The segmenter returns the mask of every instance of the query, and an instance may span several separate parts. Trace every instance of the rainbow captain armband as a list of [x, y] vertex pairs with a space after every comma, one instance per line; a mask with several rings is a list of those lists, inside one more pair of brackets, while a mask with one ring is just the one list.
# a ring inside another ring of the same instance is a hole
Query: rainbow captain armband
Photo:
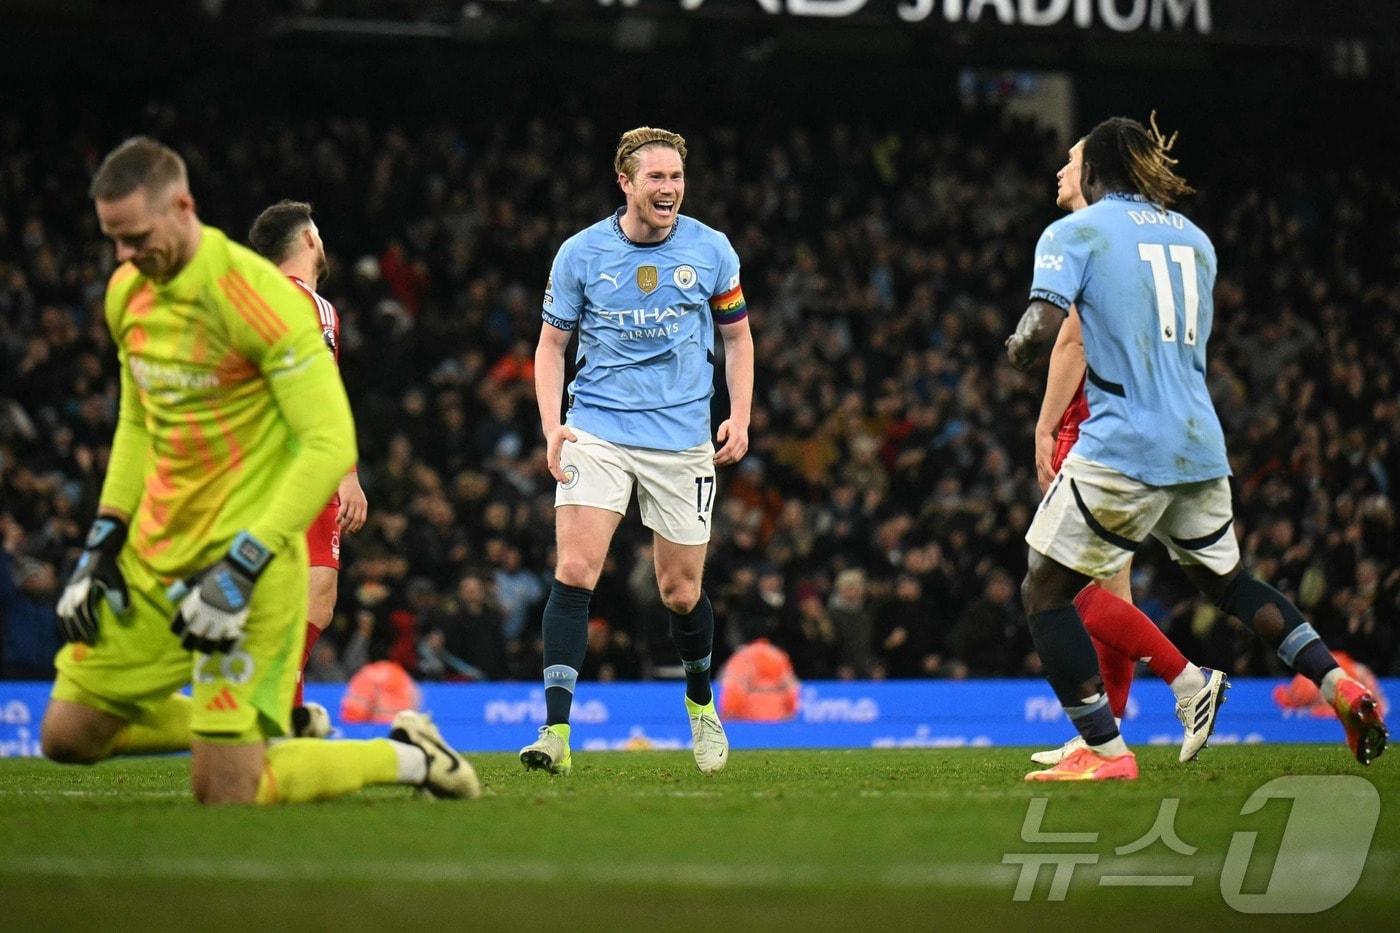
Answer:
[[740, 285], [736, 282], [730, 290], [710, 298], [709, 303], [715, 322], [720, 325], [736, 323], [746, 317], [748, 312], [746, 302]]

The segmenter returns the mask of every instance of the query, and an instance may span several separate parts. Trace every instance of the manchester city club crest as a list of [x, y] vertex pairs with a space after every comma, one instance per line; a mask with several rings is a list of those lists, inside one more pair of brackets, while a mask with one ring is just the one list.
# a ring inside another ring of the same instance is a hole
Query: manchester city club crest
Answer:
[[676, 286], [682, 289], [689, 289], [694, 285], [697, 279], [697, 274], [695, 269], [689, 265], [682, 265], [673, 272], [673, 280]]
[[657, 288], [659, 283], [658, 271], [657, 267], [649, 265], [644, 265], [637, 268], [636, 277], [637, 284], [640, 290], [645, 294], [649, 294]]

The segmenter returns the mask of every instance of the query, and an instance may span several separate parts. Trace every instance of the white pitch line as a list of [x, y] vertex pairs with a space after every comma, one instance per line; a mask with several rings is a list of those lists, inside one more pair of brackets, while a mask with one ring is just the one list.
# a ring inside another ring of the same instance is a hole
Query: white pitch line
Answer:
[[[668, 885], [722, 889], [800, 888], [845, 883], [899, 889], [977, 888], [1013, 891], [1021, 869], [994, 863], [911, 863], [866, 867], [858, 865], [665, 863], [583, 864], [537, 860], [374, 860], [327, 864], [320, 861], [198, 857], [116, 859], [67, 856], [0, 857], [0, 877], [39, 877], [121, 881], [137, 878], [164, 880], [205, 880], [211, 878], [240, 882], [467, 883], [552, 883], [572, 881], [601, 885]], [[1196, 869], [1193, 876], [1209, 888], [1218, 883], [1221, 857], [1113, 858], [1075, 871], [1075, 883], [1148, 886], [1154, 877], [1182, 885], [1184, 868]], [[1370, 862], [1371, 878], [1384, 877], [1400, 860], [1395, 852], [1373, 852]], [[1377, 888], [1375, 880], [1362, 886]]]
[[956, 864], [898, 865], [875, 869], [870, 877], [854, 876], [850, 866], [807, 864], [728, 864], [678, 863], [576, 864], [530, 860], [495, 860], [488, 862], [430, 860], [358, 861], [331, 865], [316, 861], [287, 861], [223, 858], [93, 859], [68, 856], [0, 857], [0, 876], [120, 880], [147, 878], [163, 880], [202, 880], [210, 878], [247, 882], [291, 881], [375, 883], [516, 882], [555, 883], [567, 880], [602, 885], [669, 885], [723, 889], [743, 888], [804, 887], [845, 882], [896, 888], [1013, 887], [1016, 874], [999, 865]]

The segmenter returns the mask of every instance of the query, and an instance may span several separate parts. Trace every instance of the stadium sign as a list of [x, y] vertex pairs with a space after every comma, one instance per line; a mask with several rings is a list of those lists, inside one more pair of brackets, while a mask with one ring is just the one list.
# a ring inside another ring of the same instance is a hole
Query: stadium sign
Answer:
[[[1130, 33], [1145, 28], [1158, 32], [1168, 29], [1180, 32], [1211, 33], [1211, 0], [899, 0], [893, 9], [899, 20], [910, 23], [940, 20], [949, 24], [997, 23], [1008, 26], [1053, 27], [1071, 25], [1081, 30], [1101, 25], [1115, 32]], [[872, 0], [753, 0], [765, 14], [801, 17], [840, 19], [871, 12]], [[681, 9], [689, 11], [700, 10], [708, 0], [680, 0]], [[621, 6], [635, 6], [635, 1], [622, 0]], [[614, 0], [599, 0], [600, 5], [611, 6]]]
[[1394, 49], [1400, 41], [1400, 19], [1393, 15], [1397, 0], [1232, 0], [1229, 4], [1207, 0], [469, 0], [458, 22], [302, 15], [275, 19], [277, 35], [299, 31], [360, 36], [485, 40], [529, 35], [507, 25], [513, 20], [567, 24], [552, 38], [596, 41], [615, 27], [614, 40], [624, 47], [650, 48], [661, 22], [720, 22], [728, 29], [739, 23], [783, 24], [780, 33], [829, 24], [880, 31], [917, 30], [956, 36], [958, 43], [997, 42], [1005, 33], [1061, 39], [1071, 36], [1156, 42], [1187, 41], [1258, 46], [1329, 47], [1339, 42]]
[[[1119, 34], [1143, 31], [1211, 34], [1213, 21], [1211, 0], [677, 0], [681, 12], [718, 16], [749, 13], [816, 19], [868, 21], [892, 17], [906, 23], [993, 25], [1046, 28], [1105, 29]], [[635, 9], [639, 12], [661, 12], [662, 4], [632, 0], [596, 0], [597, 7]]]
[[[1146, 27], [1155, 33], [1167, 29], [1208, 34], [1212, 31], [1210, 0], [903, 0], [896, 8], [897, 16], [905, 22], [920, 22], [939, 15], [947, 23], [995, 21], [1001, 24], [1040, 27], [1072, 25], [1080, 29], [1088, 29], [1100, 24], [1115, 32], [1130, 33]], [[825, 0], [826, 4], [863, 7], [868, 0]], [[819, 0], [800, 0], [808, 6]], [[799, 0], [787, 0], [790, 6]]]

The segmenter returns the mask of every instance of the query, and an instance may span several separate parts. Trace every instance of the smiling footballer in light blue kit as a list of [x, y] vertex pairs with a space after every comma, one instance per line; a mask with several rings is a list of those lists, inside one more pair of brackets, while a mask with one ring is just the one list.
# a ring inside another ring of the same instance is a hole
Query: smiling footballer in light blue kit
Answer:
[[[541, 332], [535, 358], [535, 385], [548, 468], [555, 481], [556, 569], [542, 621], [546, 720], [536, 740], [520, 750], [525, 767], [565, 775], [572, 770], [570, 710], [586, 650], [589, 607], [614, 534], [635, 496], [642, 523], [653, 532], [653, 556], [660, 599], [669, 611], [671, 636], [686, 676], [685, 702], [697, 768], [710, 775], [726, 767], [729, 744], [716, 710], [710, 680], [715, 615], [701, 584], [716, 497], [717, 468], [737, 463], [746, 454], [752, 402], [754, 351], [736, 252], [723, 234], [681, 213], [686, 183], [684, 137], [667, 130], [642, 126], [621, 135], [613, 166], [627, 206], [564, 241], [553, 264], [543, 299]], [[714, 393], [716, 329], [723, 340], [729, 413], [711, 436], [710, 400]], [[567, 389], [567, 416], [561, 421], [566, 348], [577, 330], [577, 376]]]
[[657, 243], [636, 243], [627, 238], [619, 223], [625, 208], [568, 239], [556, 255], [544, 300], [543, 319], [561, 330], [579, 329], [578, 374], [570, 387], [569, 425], [616, 443], [662, 450], [682, 451], [709, 440], [709, 399], [713, 393], [715, 324], [733, 324], [748, 314], [739, 283], [739, 259], [725, 235], [687, 216], [678, 216], [667, 239]]

